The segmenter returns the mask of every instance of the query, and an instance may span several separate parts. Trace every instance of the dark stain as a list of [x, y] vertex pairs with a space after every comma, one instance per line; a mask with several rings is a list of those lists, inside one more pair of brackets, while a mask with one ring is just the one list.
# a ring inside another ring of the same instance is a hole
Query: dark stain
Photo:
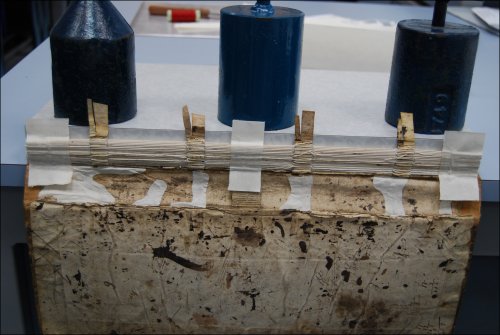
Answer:
[[433, 296], [432, 294], [432, 299], [434, 299], [438, 297], [435, 293]]
[[262, 241], [265, 237], [260, 233], [255, 232], [254, 228], [249, 228], [248, 226], [243, 229], [236, 227], [234, 228], [235, 238], [237, 242], [244, 246], [249, 246], [256, 247], [260, 245], [261, 245]]
[[370, 257], [366, 254], [364, 255], [359, 259], [362, 260], [368, 260], [369, 258]]
[[266, 240], [265, 239], [261, 239], [260, 243], [259, 241], [259, 246], [263, 246], [265, 244]]
[[202, 264], [197, 264], [193, 262], [175, 254], [174, 252], [170, 251], [170, 246], [171, 240], [167, 240], [166, 246], [159, 247], [157, 248], [153, 248], [153, 258], [165, 258], [169, 259], [182, 266], [195, 271], [207, 271], [211, 268], [210, 263]]
[[103, 282], [106, 287], [110, 287], [109, 286], [113, 287], [114, 290], [116, 288], [114, 284], [110, 282], [106, 281]]
[[330, 270], [333, 264], [333, 260], [330, 256], [326, 256], [326, 260], [327, 262], [325, 266], [328, 269], [326, 270]]
[[85, 284], [83, 280], [82, 281], [82, 276], [80, 271], [78, 269], [78, 272], [72, 277], [78, 282], [78, 286], [83, 287], [85, 286]]
[[[366, 318], [360, 322], [360, 327], [371, 330], [375, 330], [379, 328], [378, 325], [379, 318], [386, 318], [390, 311], [386, 307], [384, 301], [376, 301], [367, 307], [365, 314]], [[400, 314], [395, 314], [390, 316], [391, 320]]]
[[358, 289], [358, 293], [362, 293], [365, 291], [362, 289]]
[[451, 233], [451, 227], [448, 227], [448, 228], [444, 230], [445, 236], [449, 237]]
[[354, 298], [349, 295], [345, 294], [342, 294], [339, 298], [337, 303], [336, 312], [339, 316], [343, 317], [347, 314], [353, 314], [357, 313], [357, 311], [361, 309], [364, 304], [363, 300], [359, 298]]
[[35, 208], [35, 210], [41, 210], [43, 208], [44, 204], [43, 202], [41, 203], [39, 203]]
[[375, 234], [375, 230], [374, 226], [377, 226], [378, 224], [377, 222], [371, 221], [367, 221], [362, 224], [364, 234], [366, 234], [368, 240], [375, 242], [374, 238], [373, 238]]
[[305, 242], [304, 241], [300, 241], [299, 244], [299, 246], [301, 250], [303, 253], [307, 253], [307, 246]]
[[448, 259], [444, 261], [439, 264], [439, 267], [444, 267], [451, 263], [452, 261], [453, 263], [453, 259]]
[[238, 291], [238, 292], [243, 294], [246, 296], [250, 297], [252, 300], [252, 305], [251, 309], [252, 311], [256, 309], [256, 307], [255, 298], [261, 293], [255, 289], [250, 290], [252, 291]]
[[439, 250], [443, 249], [444, 240], [438, 240], [437, 243], [437, 249]]
[[342, 276], [344, 281], [347, 282], [349, 281], [350, 276], [350, 272], [346, 270], [343, 270], [341, 273]]
[[203, 239], [204, 235], [204, 232], [202, 231], [201, 230], [198, 234], [198, 239], [201, 239], [199, 240]]
[[74, 278], [79, 282], [81, 281], [81, 273], [78, 269], [77, 275], [76, 273], [73, 277]]
[[[164, 221], [166, 221], [169, 219], [168, 212], [166, 209], [162, 209], [164, 210], [160, 210], [158, 214], [156, 215], [156, 219]], [[117, 213], [117, 218], [122, 219], [124, 219], [123, 218], [128, 220], [126, 214], [124, 214], [123, 210], [120, 210], [120, 213], [117, 212]], [[120, 214], [119, 217], [118, 214], [119, 214]]]
[[178, 185], [183, 184], [188, 182], [188, 178], [185, 176], [181, 176], [179, 177], [172, 177], [172, 183], [176, 184]]
[[306, 222], [304, 223], [299, 227], [303, 230], [304, 235], [305, 234], [308, 234], [309, 236], [310, 232], [310, 228], [314, 227], [313, 226], [312, 224]]
[[226, 287], [228, 290], [231, 286], [232, 279], [235, 277], [231, 274], [229, 272], [226, 277]]
[[320, 228], [316, 228], [314, 229], [315, 233], [327, 234], [329, 232], [326, 230], [324, 230]]
[[354, 329], [357, 323], [357, 320], [353, 320], [349, 321], [349, 325], [348, 323], [350, 329]]
[[362, 278], [360, 277], [358, 277], [357, 281], [356, 279], [356, 284], [360, 286], [361, 284], [362, 286]]
[[218, 322], [217, 321], [213, 315], [201, 314], [195, 313], [194, 315], [193, 313], [193, 318], [198, 325], [202, 327], [212, 327], [216, 326]]
[[287, 222], [291, 222], [292, 221], [292, 217], [285, 217], [283, 220]]
[[386, 285], [381, 288], [385, 289], [388, 289], [389, 287], [390, 286]]
[[415, 206], [417, 201], [414, 199], [411, 198], [407, 200], [409, 204], [413, 205], [414, 206]]
[[280, 231], [281, 233], [282, 238], [286, 237], [285, 236], [284, 228], [283, 227], [279, 222], [275, 221], [274, 224]]

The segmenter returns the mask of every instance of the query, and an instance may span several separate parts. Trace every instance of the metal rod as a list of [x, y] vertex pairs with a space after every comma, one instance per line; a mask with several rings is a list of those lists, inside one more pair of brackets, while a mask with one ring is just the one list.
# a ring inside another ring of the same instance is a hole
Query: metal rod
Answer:
[[449, 0], [436, 0], [435, 2], [432, 22], [432, 26], [439, 27], [444, 27], [445, 25], [446, 16], [447, 10], [447, 4]]

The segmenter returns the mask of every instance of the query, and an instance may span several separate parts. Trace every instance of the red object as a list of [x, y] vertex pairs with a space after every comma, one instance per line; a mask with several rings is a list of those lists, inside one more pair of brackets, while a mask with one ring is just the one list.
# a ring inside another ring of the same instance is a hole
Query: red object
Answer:
[[200, 20], [201, 16], [201, 12], [200, 10], [190, 9], [168, 9], [166, 15], [167, 13], [167, 20], [171, 22], [195, 22]]

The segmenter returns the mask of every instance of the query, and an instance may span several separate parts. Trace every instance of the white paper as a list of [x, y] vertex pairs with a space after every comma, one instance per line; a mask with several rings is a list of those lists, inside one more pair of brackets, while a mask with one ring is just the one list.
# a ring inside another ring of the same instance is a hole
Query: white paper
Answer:
[[183, 207], [202, 208], [206, 208], [206, 194], [208, 186], [209, 179], [209, 175], [201, 171], [193, 171], [192, 176], [193, 180], [192, 185], [192, 202], [172, 202], [171, 207]]
[[480, 201], [480, 195], [478, 181], [478, 169], [483, 150], [484, 140], [484, 134], [478, 133], [451, 131], [446, 131], [444, 136], [442, 158], [441, 166], [439, 175], [440, 185], [440, 200], [455, 201]]
[[489, 26], [494, 29], [499, 30], [500, 30], [500, 19], [499, 10], [498, 8], [482, 7], [474, 7], [470, 10], [480, 18]]
[[111, 204], [115, 203], [115, 199], [102, 184], [100, 184], [93, 180], [93, 177], [98, 174], [135, 174], [145, 171], [145, 169], [113, 168], [96, 168], [84, 166], [75, 166], [72, 181], [66, 185], [54, 185], [46, 186], [39, 192], [38, 199], [42, 199], [46, 197], [54, 197], [58, 203], [95, 204]]
[[68, 149], [69, 143], [69, 119], [38, 119], [32, 118], [27, 121], [26, 126], [26, 143], [28, 155], [29, 171], [28, 182], [28, 186], [63, 185], [67, 184], [71, 182], [73, 172], [70, 161]]
[[163, 195], [167, 189], [167, 185], [165, 181], [157, 179], [153, 182], [149, 188], [145, 197], [135, 202], [134, 205], [139, 206], [159, 206], [161, 202]]
[[265, 122], [233, 120], [233, 127], [231, 141], [231, 157], [228, 189], [231, 191], [248, 192], [260, 192], [261, 188], [261, 165], [264, 140], [264, 136]]
[[289, 181], [291, 189], [291, 192], [286, 202], [281, 206], [280, 210], [289, 209], [294, 209], [302, 211], [311, 211], [311, 192], [313, 181], [313, 175], [307, 175], [305, 176], [288, 176]]
[[305, 24], [312, 25], [319, 25], [333, 27], [339, 27], [355, 29], [362, 29], [384, 31], [396, 31], [396, 21], [366, 20], [355, 20], [350, 18], [339, 16], [332, 14], [320, 14], [322, 15], [306, 16], [305, 19]]
[[383, 194], [384, 198], [385, 206], [385, 214], [391, 216], [404, 216], [405, 212], [403, 204], [403, 189], [407, 183], [408, 179], [404, 178], [380, 177], [373, 177], [373, 183], [374, 187]]

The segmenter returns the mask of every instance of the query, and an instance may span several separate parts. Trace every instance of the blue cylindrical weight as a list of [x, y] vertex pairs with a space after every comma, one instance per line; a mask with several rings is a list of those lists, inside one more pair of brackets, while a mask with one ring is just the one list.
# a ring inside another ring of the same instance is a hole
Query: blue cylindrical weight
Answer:
[[430, 20], [403, 20], [398, 23], [395, 42], [385, 115], [386, 122], [396, 127], [401, 112], [409, 112], [414, 114], [414, 129], [416, 133], [433, 134], [443, 134], [445, 130], [461, 130], [464, 124], [478, 41], [479, 32], [476, 28], [462, 24], [446, 23], [444, 27], [433, 26]]
[[252, 121], [265, 121], [265, 130], [275, 130], [287, 128], [293, 125], [295, 116], [297, 112], [300, 72], [304, 13], [298, 10], [281, 7], [272, 7], [269, 1], [257, 1], [256, 6], [247, 6], [243, 5], [227, 7], [221, 10], [220, 64], [218, 118], [222, 123], [231, 126], [234, 119]]
[[96, 102], [108, 105], [108, 118], [110, 124], [127, 121], [135, 116], [137, 110], [136, 87], [134, 34], [132, 29], [114, 6], [108, 1], [79, 1], [71, 5], [52, 30], [50, 36], [52, 63], [53, 92], [55, 117], [68, 118], [71, 125], [88, 125], [87, 97]]

